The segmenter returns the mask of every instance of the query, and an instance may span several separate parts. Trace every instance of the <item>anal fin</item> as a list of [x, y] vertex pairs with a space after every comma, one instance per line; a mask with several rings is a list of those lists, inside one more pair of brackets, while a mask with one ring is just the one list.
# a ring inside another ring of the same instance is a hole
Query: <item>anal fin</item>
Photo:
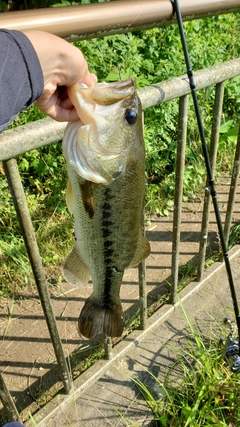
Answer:
[[86, 286], [90, 278], [90, 272], [88, 268], [85, 264], [80, 256], [76, 246], [75, 245], [73, 249], [67, 258], [64, 265], [63, 269], [64, 277], [68, 283], [74, 286]]

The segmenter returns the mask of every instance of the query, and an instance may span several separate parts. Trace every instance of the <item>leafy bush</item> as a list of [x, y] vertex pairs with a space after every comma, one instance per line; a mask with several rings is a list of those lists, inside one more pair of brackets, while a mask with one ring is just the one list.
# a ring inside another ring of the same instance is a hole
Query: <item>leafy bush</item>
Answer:
[[52, 7], [67, 6], [85, 4], [101, 2], [108, 1], [112, 1], [110, 0], [75, 0], [77, 1], [71, 0], [59, 0], [59, 2], [56, 1], [58, 0], [0, 0], [0, 12], [10, 11], [17, 10], [36, 9], [39, 8]]

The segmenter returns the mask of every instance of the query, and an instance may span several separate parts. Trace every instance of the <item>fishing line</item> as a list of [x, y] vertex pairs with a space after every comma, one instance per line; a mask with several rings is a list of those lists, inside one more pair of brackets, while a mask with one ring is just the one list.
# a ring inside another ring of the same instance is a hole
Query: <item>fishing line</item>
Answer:
[[[217, 199], [211, 166], [205, 136], [202, 120], [197, 97], [195, 83], [190, 61], [187, 44], [185, 37], [180, 9], [178, 0], [170, 0], [173, 8], [173, 16], [176, 12], [177, 21], [183, 49], [188, 78], [195, 110], [202, 147], [208, 178], [209, 190], [211, 195], [215, 213], [221, 245], [227, 273], [234, 309], [238, 333], [238, 342], [232, 338], [232, 328], [230, 331], [224, 350], [224, 356], [231, 368], [235, 372], [240, 372], [240, 353], [239, 349], [240, 337], [240, 315], [231, 268], [224, 234]], [[229, 319], [225, 320], [225, 324], [231, 323]]]

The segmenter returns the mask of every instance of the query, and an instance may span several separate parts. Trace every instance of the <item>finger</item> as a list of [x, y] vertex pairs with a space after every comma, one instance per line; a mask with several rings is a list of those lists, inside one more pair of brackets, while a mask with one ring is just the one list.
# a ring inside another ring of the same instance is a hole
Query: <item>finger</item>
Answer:
[[58, 121], [62, 122], [66, 121], [71, 122], [78, 121], [79, 119], [75, 108], [73, 109], [66, 109], [59, 105], [55, 105], [55, 108], [52, 109], [52, 111], [47, 113], [49, 116]]
[[64, 99], [59, 102], [59, 105], [64, 109], [68, 109], [70, 110], [75, 108], [72, 103], [70, 99], [68, 98], [70, 97], [68, 97]]
[[51, 105], [47, 105], [49, 106], [41, 109], [50, 117], [60, 122], [71, 121], [75, 121], [79, 120], [79, 118], [75, 109], [76, 108], [65, 108], [61, 105], [55, 103]]
[[97, 81], [97, 77], [96, 75], [92, 73], [88, 73], [84, 78], [82, 78], [80, 83], [84, 83], [85, 84], [89, 87], [90, 87], [94, 86]]

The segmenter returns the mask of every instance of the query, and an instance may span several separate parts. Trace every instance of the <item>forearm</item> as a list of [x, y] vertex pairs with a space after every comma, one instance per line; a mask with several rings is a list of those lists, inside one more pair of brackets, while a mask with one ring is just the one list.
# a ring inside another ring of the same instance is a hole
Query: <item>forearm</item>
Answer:
[[74, 107], [69, 99], [67, 92], [67, 88], [79, 82], [90, 86], [95, 83], [96, 77], [91, 74], [88, 69], [88, 65], [81, 51], [73, 45], [53, 34], [41, 31], [29, 30], [24, 32], [33, 45], [39, 59], [43, 71], [44, 83], [44, 91], [42, 95], [36, 103], [36, 106], [51, 117], [60, 121], [73, 121], [79, 119]]
[[42, 69], [37, 55], [30, 41], [23, 33], [16, 31], [10, 31], [2, 29], [0, 32], [0, 131], [6, 128], [14, 118], [21, 110], [34, 102], [42, 93], [44, 89], [44, 85]]
[[0, 132], [7, 127], [20, 110], [28, 106], [37, 100], [36, 106], [51, 117], [59, 121], [73, 121], [78, 120], [77, 113], [68, 96], [67, 88], [77, 83], [82, 83], [88, 86], [95, 84], [97, 78], [89, 72], [87, 63], [82, 53], [76, 47], [64, 40], [52, 34], [41, 31], [30, 30], [22, 33], [17, 31], [0, 30]]

